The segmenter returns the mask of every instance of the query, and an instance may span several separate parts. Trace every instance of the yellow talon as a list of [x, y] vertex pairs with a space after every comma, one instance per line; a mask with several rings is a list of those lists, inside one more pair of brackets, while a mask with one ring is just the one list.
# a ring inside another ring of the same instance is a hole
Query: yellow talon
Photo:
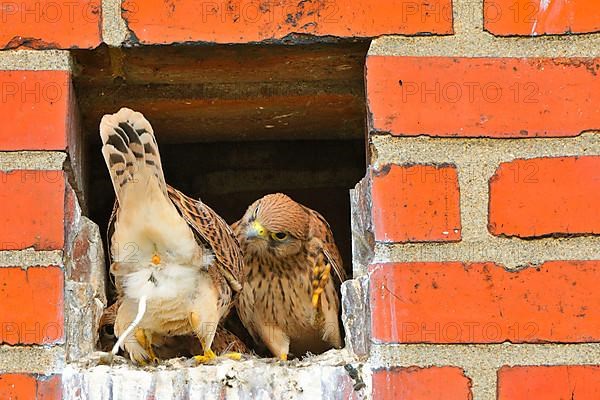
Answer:
[[319, 287], [320, 288], [315, 289], [313, 293], [312, 299], [312, 303], [313, 307], [317, 308], [320, 294], [323, 292], [323, 288]]
[[[194, 330], [195, 332], [200, 326], [200, 319], [198, 315], [196, 313], [192, 312], [191, 312], [189, 316], [189, 321], [191, 326]], [[204, 343], [201, 344], [204, 345]]]
[[143, 367], [148, 366], [148, 364], [145, 359], [141, 358], [140, 359], [136, 358], [134, 358], [134, 359], [138, 365]]
[[144, 331], [140, 328], [137, 328], [135, 331], [134, 335], [139, 344], [143, 347], [146, 347], [146, 339]]
[[280, 360], [283, 361], [287, 361], [287, 354], [283, 353], [281, 354], [280, 355]]
[[319, 307], [318, 306], [319, 295], [317, 294], [313, 294], [312, 299], [312, 306], [315, 308]]
[[210, 358], [212, 359], [216, 358], [216, 355], [210, 348], [206, 350], [205, 349], [204, 354], [205, 356]]
[[331, 265], [329, 264], [320, 264], [324, 261], [322, 259], [316, 263], [318, 264], [312, 269], [312, 278], [311, 282], [313, 290], [312, 302], [313, 308], [318, 308], [319, 302], [319, 297], [323, 291], [330, 277]]
[[330, 264], [327, 264], [322, 274], [321, 280], [325, 279], [324, 278], [328, 279], [330, 274], [331, 266]]
[[[155, 354], [152, 347], [151, 341], [146, 332], [140, 328], [136, 328], [134, 335], [139, 344], [145, 349], [148, 354], [150, 358], [150, 362], [154, 364], [158, 363], [158, 358]], [[145, 359], [144, 362], [140, 364], [146, 365]]]
[[216, 354], [210, 349], [204, 351], [204, 355], [202, 355], [194, 356], [194, 359], [199, 363], [206, 363], [211, 361], [217, 358]]
[[242, 354], [237, 352], [231, 352], [223, 355], [225, 357], [235, 361], [240, 361], [242, 358]]
[[155, 266], [156, 265], [160, 264], [161, 260], [160, 256], [156, 254], [155, 255], [154, 254], [152, 258], [152, 262]]

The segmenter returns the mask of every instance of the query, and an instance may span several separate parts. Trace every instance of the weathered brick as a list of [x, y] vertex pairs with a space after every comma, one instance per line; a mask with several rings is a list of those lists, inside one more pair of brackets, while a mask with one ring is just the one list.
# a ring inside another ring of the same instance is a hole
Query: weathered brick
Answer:
[[386, 242], [460, 241], [461, 235], [460, 206], [460, 195], [456, 168], [451, 165], [387, 165], [372, 173], [372, 199], [373, 203], [372, 212], [376, 240]]
[[64, 241], [64, 216], [65, 188], [64, 173], [60, 171], [42, 171], [20, 170], [9, 172], [0, 172], [0, 226], [0, 250], [14, 250], [32, 247], [37, 250], [53, 250], [62, 248]]
[[570, 157], [521, 159], [501, 164], [490, 181], [489, 220], [489, 229], [492, 234], [525, 237], [533, 237], [554, 234], [571, 234], [600, 233], [600, 214], [597, 203], [600, 196], [600, 157], [594, 156]]
[[62, 1], [40, 0], [23, 0], [16, 1], [3, 2], [0, 11], [0, 16], [2, 27], [0, 34], [0, 49], [9, 49], [23, 47], [38, 49], [94, 48], [101, 43], [101, 9], [99, 0], [84, 0]]
[[65, 71], [0, 71], [0, 115], [11, 116], [0, 125], [0, 151], [25, 150], [64, 150], [67, 145], [70, 93], [70, 73]]
[[460, 368], [452, 367], [437, 367], [423, 368], [412, 367], [408, 368], [396, 368], [377, 370], [373, 372], [373, 400], [414, 400], [418, 399], [437, 400], [468, 400], [472, 399], [470, 379], [466, 377]]
[[600, 366], [529, 366], [503, 367], [498, 372], [498, 400], [528, 400], [532, 399], [541, 400], [569, 399], [586, 400], [595, 400], [600, 399]]
[[295, 1], [259, 2], [248, 0], [233, 3], [211, 2], [200, 3], [190, 0], [179, 1], [175, 4], [161, 0], [124, 1], [124, 17], [130, 29], [142, 44], [164, 44], [178, 42], [192, 42], [243, 43], [282, 39], [293, 33], [321, 36], [354, 37], [370, 37], [385, 34], [414, 34], [426, 32], [438, 34], [452, 34], [452, 5], [450, 0], [383, 0], [376, 2], [365, 0], [321, 1], [317, 2]]
[[61, 377], [57, 375], [44, 376], [23, 374], [0, 374], [0, 398], [4, 400], [59, 400], [62, 398], [61, 389]]
[[600, 337], [600, 317], [596, 311], [600, 300], [597, 283], [600, 278], [600, 261], [555, 261], [517, 271], [508, 271], [494, 263], [481, 263], [465, 264], [456, 262], [440, 263], [413, 263], [381, 264], [371, 267], [370, 298], [373, 340], [381, 342], [426, 343], [497, 343], [508, 341], [515, 343], [558, 342], [581, 342], [598, 341]]
[[367, 101], [371, 116], [370, 127], [371, 132], [389, 132], [395, 135], [413, 136], [418, 135], [476, 137], [502, 137], [575, 136], [586, 130], [600, 129], [600, 109], [593, 105], [600, 103], [599, 81], [596, 76], [600, 67], [600, 59], [504, 58], [403, 57], [395, 56], [370, 56], [367, 60]]
[[64, 278], [62, 269], [56, 266], [32, 267], [25, 269], [18, 267], [0, 267], [0, 343], [14, 344], [46, 344], [62, 342], [64, 334], [63, 301]]
[[484, 0], [484, 28], [493, 34], [505, 36], [512, 35], [520, 35], [531, 36], [547, 34], [562, 34], [600, 32], [600, 10], [598, 2], [594, 0], [562, 0], [544, 1], [522, 0]]

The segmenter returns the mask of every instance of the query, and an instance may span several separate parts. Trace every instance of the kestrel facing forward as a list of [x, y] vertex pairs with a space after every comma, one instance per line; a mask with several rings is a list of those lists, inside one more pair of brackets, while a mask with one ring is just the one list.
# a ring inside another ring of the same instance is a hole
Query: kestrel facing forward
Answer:
[[341, 348], [342, 340], [338, 318], [339, 300], [334, 280], [329, 277], [333, 271], [338, 283], [346, 280], [340, 255], [328, 224], [320, 214], [296, 202], [284, 194], [277, 193], [265, 196], [251, 205], [241, 219], [232, 226], [241, 245], [246, 267], [246, 281], [237, 304], [238, 313], [242, 322], [256, 341], [264, 343], [273, 355], [285, 360], [290, 352], [299, 356], [307, 352], [320, 353], [332, 347]]
[[211, 347], [218, 324], [231, 307], [234, 296], [241, 288], [243, 261], [239, 246], [231, 229], [214, 211], [202, 203], [191, 199], [165, 183], [157, 143], [151, 126], [141, 113], [124, 108], [115, 114], [103, 116], [100, 126], [100, 134], [103, 142], [102, 153], [108, 167], [116, 196], [116, 202], [109, 226], [110, 251], [112, 260], [111, 271], [115, 278], [120, 304], [117, 312], [114, 330], [132, 360], [142, 364], [157, 360], [152, 348], [153, 336], [164, 337], [193, 334], [200, 340], [205, 354], [197, 359], [204, 362], [215, 357]]

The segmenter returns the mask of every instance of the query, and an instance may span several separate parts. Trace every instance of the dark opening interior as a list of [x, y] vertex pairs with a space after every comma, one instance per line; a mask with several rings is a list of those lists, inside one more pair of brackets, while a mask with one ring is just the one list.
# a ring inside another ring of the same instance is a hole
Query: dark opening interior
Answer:
[[[329, 221], [342, 254], [347, 272], [351, 276], [351, 248], [349, 191], [365, 174], [365, 123], [366, 116], [363, 71], [368, 41], [287, 45], [142, 47], [125, 49], [99, 48], [93, 51], [74, 51], [75, 71], [74, 82], [85, 139], [87, 180], [86, 206], [89, 216], [105, 232], [115, 196], [100, 150], [98, 127], [102, 115], [115, 112], [123, 106], [142, 112], [153, 126], [159, 145], [166, 181], [194, 198], [200, 198], [231, 224], [240, 218], [249, 204], [267, 193], [282, 192], [318, 211]], [[109, 305], [113, 300], [109, 287]]]

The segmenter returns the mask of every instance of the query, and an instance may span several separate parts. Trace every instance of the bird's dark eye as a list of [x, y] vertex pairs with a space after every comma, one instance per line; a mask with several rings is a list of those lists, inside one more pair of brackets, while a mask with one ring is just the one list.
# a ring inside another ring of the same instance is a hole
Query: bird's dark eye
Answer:
[[279, 241], [283, 241], [287, 239], [288, 235], [287, 233], [283, 232], [278, 232], [274, 233], [271, 233], [271, 237], [275, 240]]
[[113, 325], [109, 325], [111, 324], [107, 325], [104, 325], [102, 328], [103, 334], [110, 336], [114, 336], [114, 329]]

